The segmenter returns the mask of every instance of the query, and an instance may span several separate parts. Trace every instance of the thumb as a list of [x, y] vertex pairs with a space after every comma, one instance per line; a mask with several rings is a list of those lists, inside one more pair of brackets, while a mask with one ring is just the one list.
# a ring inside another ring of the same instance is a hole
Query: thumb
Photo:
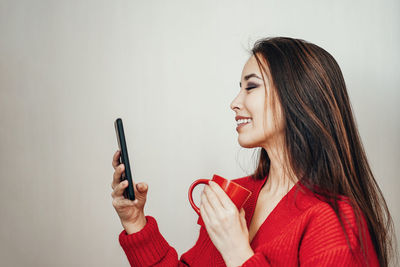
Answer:
[[148, 185], [146, 183], [142, 182], [141, 183], [137, 183], [136, 185], [136, 189], [137, 189], [139, 193], [143, 194], [147, 192], [148, 190]]

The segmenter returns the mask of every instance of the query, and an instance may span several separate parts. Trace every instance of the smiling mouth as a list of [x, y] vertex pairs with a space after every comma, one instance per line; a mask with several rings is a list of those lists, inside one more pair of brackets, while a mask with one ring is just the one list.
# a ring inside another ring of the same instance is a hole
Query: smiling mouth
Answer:
[[245, 126], [246, 125], [251, 123], [253, 121], [251, 121], [247, 122], [239, 123], [237, 127], [236, 126], [236, 130], [237, 130]]
[[252, 121], [252, 119], [250, 118], [246, 118], [248, 119], [238, 119], [237, 121], [237, 125], [248, 123]]
[[245, 122], [243, 123], [239, 123], [238, 126], [240, 126], [245, 125], [251, 123], [249, 122]]

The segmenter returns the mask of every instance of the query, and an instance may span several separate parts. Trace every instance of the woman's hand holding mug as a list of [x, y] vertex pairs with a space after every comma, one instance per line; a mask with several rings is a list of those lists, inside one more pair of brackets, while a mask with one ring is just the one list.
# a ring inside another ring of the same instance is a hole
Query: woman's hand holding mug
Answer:
[[142, 183], [134, 184], [134, 188], [135, 194], [136, 199], [133, 201], [124, 197], [123, 193], [128, 184], [128, 180], [121, 181], [121, 177], [124, 170], [124, 165], [119, 163], [120, 154], [119, 150], [113, 155], [112, 165], [115, 170], [113, 176], [113, 180], [111, 186], [113, 190], [111, 194], [113, 199], [112, 203], [119, 217], [120, 217], [121, 223], [127, 233], [130, 234], [135, 233], [143, 229], [146, 224], [146, 219], [144, 213], [144, 207], [146, 200], [148, 190], [148, 186], [146, 183]]

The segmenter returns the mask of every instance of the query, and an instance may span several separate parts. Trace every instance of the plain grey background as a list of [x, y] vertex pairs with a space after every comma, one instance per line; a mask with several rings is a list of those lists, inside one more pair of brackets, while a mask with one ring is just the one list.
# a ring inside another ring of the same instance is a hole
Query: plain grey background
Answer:
[[[304, 39], [323, 47], [335, 57], [342, 69], [362, 139], [374, 173], [388, 203], [398, 232], [400, 227], [399, 193], [400, 125], [399, 113], [400, 87], [399, 71], [400, 67], [400, 4], [399, 0], [315, 1], [175, 1], [87, 1], [10, 1], [2, 0], [0, 7], [0, 266], [130, 266], [118, 241], [122, 226], [112, 205], [111, 184], [113, 171], [111, 160], [117, 146], [113, 123], [117, 117], [123, 117], [135, 180], [149, 183], [148, 201], [144, 212], [156, 218], [161, 232], [169, 243], [181, 254], [193, 246], [198, 236], [197, 216], [187, 201], [187, 189], [197, 178], [209, 178], [216, 174], [232, 179], [249, 175], [255, 169], [257, 149], [245, 149], [238, 146], [234, 113], [229, 106], [239, 90], [239, 81], [243, 66], [249, 56], [248, 51], [257, 39], [269, 36], [286, 36]], [[199, 197], [201, 186], [194, 193]]]

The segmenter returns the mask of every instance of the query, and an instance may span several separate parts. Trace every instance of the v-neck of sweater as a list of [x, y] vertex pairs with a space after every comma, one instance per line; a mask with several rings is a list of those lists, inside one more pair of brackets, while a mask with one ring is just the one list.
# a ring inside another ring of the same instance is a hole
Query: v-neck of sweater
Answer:
[[[293, 214], [290, 214], [289, 209], [290, 211], [294, 203], [294, 194], [297, 190], [295, 189], [300, 186], [300, 182], [298, 182], [292, 186], [292, 187], [282, 198], [273, 209], [264, 221], [260, 226], [253, 238], [250, 244], [252, 248], [256, 247], [258, 243], [257, 240], [263, 235], [262, 242], [264, 243], [266, 239], [271, 240], [279, 233], [283, 226], [290, 222], [288, 220], [293, 219]], [[253, 193], [247, 204], [249, 205], [250, 209], [248, 216], [245, 215], [248, 229], [253, 218], [258, 198], [261, 190], [268, 178], [268, 174], [263, 180], [254, 181], [253, 189], [252, 191]]]

